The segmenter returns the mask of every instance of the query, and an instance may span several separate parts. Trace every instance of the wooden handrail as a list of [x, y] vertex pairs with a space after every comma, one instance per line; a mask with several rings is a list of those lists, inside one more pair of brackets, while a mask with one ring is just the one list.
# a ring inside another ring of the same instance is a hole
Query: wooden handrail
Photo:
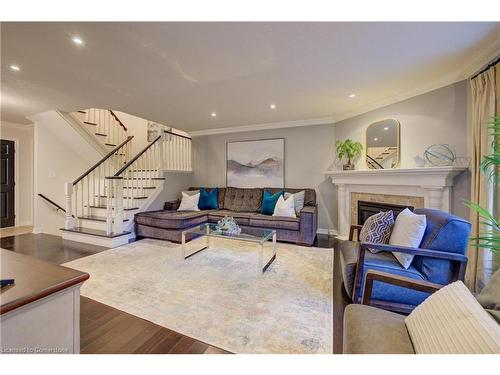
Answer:
[[[38, 192], [38, 196], [39, 196], [47, 201], [53, 205], [59, 210], [66, 212], [66, 210], [56, 203], [44, 195], [39, 193]], [[74, 217], [73, 214], [72, 216]]]
[[190, 137], [175, 133], [174, 133], [170, 131], [164, 130], [164, 133], [166, 133], [177, 136], [187, 139], [192, 140], [192, 138]]
[[384, 169], [384, 167], [375, 160], [375, 159], [368, 155], [366, 155], [368, 159], [369, 157], [370, 161], [374, 163], [380, 167], [380, 169]]
[[111, 114], [124, 130], [127, 131], [127, 128], [125, 126], [120, 120], [115, 113], [111, 110], [108, 111], [111, 113]]
[[116, 147], [109, 153], [83, 174], [73, 182], [73, 185], [75, 185], [84, 178], [88, 175], [95, 169], [104, 162], [117, 152], [118, 150], [126, 144], [132, 139], [135, 137], [133, 136], [128, 136], [126, 140]]
[[128, 169], [130, 165], [131, 165], [141, 156], [163, 136], [158, 136], [155, 140], [148, 145], [132, 159], [117, 172], [113, 175], [117, 177], [127, 169]]

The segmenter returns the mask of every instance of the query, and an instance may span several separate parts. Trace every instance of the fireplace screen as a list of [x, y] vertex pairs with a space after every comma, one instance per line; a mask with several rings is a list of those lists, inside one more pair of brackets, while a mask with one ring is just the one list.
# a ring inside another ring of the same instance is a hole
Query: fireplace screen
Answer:
[[411, 211], [415, 210], [413, 206], [398, 205], [394, 204], [382, 203], [363, 201], [358, 201], [357, 207], [358, 215], [357, 214], [358, 220], [358, 225], [363, 225], [367, 218], [373, 215], [382, 211], [387, 211], [392, 210], [395, 218], [401, 211], [408, 207]]

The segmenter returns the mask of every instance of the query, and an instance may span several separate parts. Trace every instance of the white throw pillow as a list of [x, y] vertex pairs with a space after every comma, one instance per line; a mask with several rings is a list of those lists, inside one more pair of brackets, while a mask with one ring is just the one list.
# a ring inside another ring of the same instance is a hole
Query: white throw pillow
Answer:
[[190, 195], [184, 192], [182, 192], [182, 199], [179, 207], [177, 211], [199, 211], [198, 204], [200, 196], [200, 192], [194, 195]]
[[[397, 216], [389, 242], [390, 245], [395, 245], [418, 248], [422, 240], [426, 227], [426, 215], [416, 215], [407, 208]], [[407, 269], [410, 265], [414, 257], [412, 254], [393, 252], [393, 254], [404, 268]]]
[[273, 216], [290, 217], [296, 218], [294, 217], [296, 217], [294, 205], [294, 199], [293, 195], [290, 196], [286, 199], [281, 195], [276, 203], [274, 211]]
[[296, 215], [299, 215], [301, 210], [304, 206], [305, 196], [305, 191], [303, 190], [296, 193], [291, 194], [293, 193], [285, 192], [284, 195], [285, 199], [290, 198], [288, 197], [293, 196], [294, 200], [294, 207]]
[[416, 353], [421, 354], [500, 354], [500, 328], [494, 319], [484, 310], [464, 284], [460, 280], [446, 286], [429, 297], [421, 304], [414, 309], [410, 315], [405, 318], [405, 323]]
[[180, 193], [184, 193], [190, 196], [192, 196], [200, 193], [200, 190], [186, 190], [188, 191], [183, 191]]

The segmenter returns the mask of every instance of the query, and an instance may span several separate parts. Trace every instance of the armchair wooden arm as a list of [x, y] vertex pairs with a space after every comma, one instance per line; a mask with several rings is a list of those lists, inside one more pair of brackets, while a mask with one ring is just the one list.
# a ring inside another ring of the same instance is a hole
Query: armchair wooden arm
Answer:
[[453, 261], [457, 264], [454, 271], [453, 280], [463, 280], [467, 263], [467, 256], [460, 254], [428, 249], [406, 247], [383, 244], [378, 244], [365, 242], [360, 245], [353, 286], [352, 296], [353, 302], [358, 303], [361, 297], [361, 285], [364, 263], [365, 253], [369, 248], [384, 251], [398, 252], [442, 259]]
[[353, 241], [354, 235], [355, 230], [356, 232], [356, 237], [359, 241], [359, 235], [361, 230], [363, 226], [361, 225], [353, 225], [355, 224], [351, 225], [349, 235], [349, 240], [352, 241]]
[[393, 285], [399, 286], [429, 293], [433, 293], [443, 287], [442, 285], [421, 280], [414, 279], [403, 276], [391, 274], [386, 272], [371, 270], [366, 272], [365, 284], [362, 296], [362, 304], [368, 305], [370, 304], [373, 287], [373, 282], [376, 281], [387, 283]]

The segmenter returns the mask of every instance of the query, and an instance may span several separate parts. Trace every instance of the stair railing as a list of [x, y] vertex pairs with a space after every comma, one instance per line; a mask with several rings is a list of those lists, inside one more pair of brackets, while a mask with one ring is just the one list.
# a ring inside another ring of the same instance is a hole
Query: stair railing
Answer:
[[[178, 171], [192, 171], [191, 142], [191, 138], [183, 135], [177, 134], [171, 131], [163, 130], [161, 134], [150, 143], [125, 165], [114, 174], [115, 179], [107, 179], [107, 187], [108, 191], [116, 191], [115, 199], [113, 201], [113, 208], [108, 211], [107, 221], [109, 227], [114, 220], [113, 215], [121, 215], [124, 211], [127, 215], [132, 211], [140, 208], [144, 199], [148, 198], [147, 190], [156, 188], [155, 180], [163, 180], [163, 171], [167, 170]], [[121, 195], [124, 200], [119, 202]], [[117, 192], [122, 191], [122, 195]]]
[[[126, 140], [122, 142], [74, 181], [65, 184], [66, 207], [66, 216], [65, 229], [73, 229], [78, 223], [78, 218], [90, 215], [90, 211], [92, 207], [102, 207], [101, 198], [106, 198], [111, 195], [106, 189], [105, 178], [111, 176], [124, 165], [128, 163], [128, 157], [131, 153], [131, 140], [135, 137], [129, 136]], [[72, 220], [73, 210], [75, 218]]]
[[112, 146], [115, 146], [127, 139], [127, 128], [121, 121], [115, 113], [111, 110], [103, 109], [91, 108], [83, 111], [84, 113], [84, 123], [91, 124], [96, 126], [95, 133], [99, 136], [105, 136], [105, 144]]

